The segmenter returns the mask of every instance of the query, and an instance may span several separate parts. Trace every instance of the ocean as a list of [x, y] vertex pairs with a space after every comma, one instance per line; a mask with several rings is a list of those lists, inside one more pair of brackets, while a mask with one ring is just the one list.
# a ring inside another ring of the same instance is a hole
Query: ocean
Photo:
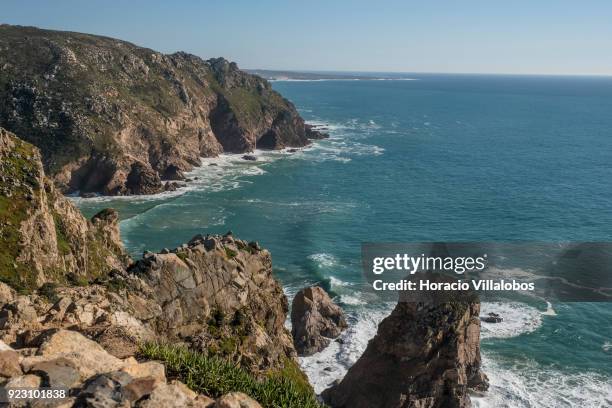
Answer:
[[[120, 210], [122, 237], [129, 251], [138, 258], [143, 251], [175, 247], [198, 233], [224, 233], [230, 230], [242, 239], [255, 240], [272, 252], [275, 273], [290, 298], [302, 287], [316, 283], [322, 284], [348, 312], [350, 327], [342, 336], [344, 341], [300, 361], [317, 391], [322, 391], [354, 363], [376, 331], [377, 324], [394, 306], [363, 297], [361, 292], [360, 247], [362, 242], [472, 241], [540, 241], [544, 242], [609, 241], [612, 230], [612, 78], [413, 74], [409, 80], [363, 80], [275, 81], [273, 87], [294, 103], [307, 122], [327, 127], [331, 137], [296, 153], [256, 151], [257, 162], [243, 161], [240, 154], [209, 158], [189, 175], [200, 178], [179, 191], [150, 197], [74, 199], [87, 216], [107, 206]], [[483, 314], [494, 310], [505, 318], [501, 324], [482, 323], [483, 367], [492, 384], [486, 396], [472, 398], [477, 407], [589, 407], [612, 406], [612, 303], [548, 303], [543, 299], [527, 303], [505, 302], [483, 304]]]

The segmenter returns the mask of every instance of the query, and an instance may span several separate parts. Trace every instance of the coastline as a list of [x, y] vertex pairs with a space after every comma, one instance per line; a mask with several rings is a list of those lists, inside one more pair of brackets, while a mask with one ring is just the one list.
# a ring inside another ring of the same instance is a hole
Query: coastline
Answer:
[[[538, 338], [542, 336], [550, 342], [557, 335], [549, 332], [567, 324], [573, 324], [572, 318], [567, 316], [567, 309], [555, 304], [556, 317], [546, 316], [546, 305], [540, 304], [536, 310], [516, 308], [502, 309], [502, 314], [506, 316], [507, 325], [495, 326], [483, 325], [483, 360], [492, 371], [492, 393], [487, 397], [474, 398], [474, 403], [481, 407], [495, 406], [512, 401], [520, 407], [523, 400], [533, 404], [545, 388], [555, 387], [555, 380], [566, 377], [576, 384], [565, 384], [568, 393], [563, 394], [563, 398], [576, 398], [576, 401], [592, 401], [591, 398], [601, 399], [607, 384], [601, 380], [607, 378], [596, 369], [585, 370], [585, 376], [575, 375], [571, 368], [549, 366], [545, 362], [555, 357], [548, 357], [538, 348], [530, 348], [534, 342], [539, 346]], [[323, 236], [317, 234], [317, 240], [323, 241], [318, 248], [310, 249], [303, 257], [324, 253], [330, 254], [326, 258], [317, 257], [315, 261], [305, 260], [305, 269], [311, 273], [316, 272], [311, 280], [336, 278], [340, 283], [333, 284], [331, 289], [339, 295], [338, 299], [348, 308], [355, 307], [349, 314], [350, 329], [355, 335], [352, 340], [346, 340], [344, 345], [332, 343], [329, 355], [322, 359], [323, 354], [303, 361], [303, 367], [311, 373], [311, 378], [319, 377], [322, 381], [316, 386], [320, 389], [332, 381], [342, 368], [348, 366], [355, 358], [362, 346], [356, 346], [367, 342], [372, 333], [362, 328], [369, 325], [375, 329], [375, 321], [360, 319], [360, 315], [355, 309], [364, 306], [360, 302], [349, 300], [354, 295], [349, 291], [341, 291], [346, 282], [339, 273], [344, 270], [340, 268], [346, 259], [338, 256], [337, 251], [323, 248], [328, 243]], [[397, 126], [389, 125], [377, 117], [365, 116], [354, 119], [354, 114], [341, 121], [330, 120], [331, 141], [337, 143], [334, 148], [341, 147], [340, 142], [345, 142], [348, 137], [360, 143], [374, 143], [388, 149], [382, 155], [394, 154], [392, 149], [378, 141], [368, 140], [373, 135], [386, 134], [394, 142], [398, 140], [402, 130]], [[416, 118], [414, 126], [417, 130], [408, 127], [406, 133], [419, 136], [421, 131], [429, 137], [436, 135], [431, 128], [441, 125], [431, 118]], [[328, 157], [326, 164], [336, 171], [341, 164], [356, 163], [356, 158], [361, 156], [350, 155], [343, 157]], [[318, 212], [313, 212], [314, 216], [319, 217], [327, 211], [347, 211], [351, 217], [355, 217], [352, 209], [329, 203]], [[301, 203], [295, 198], [278, 201], [275, 212], [280, 216], [283, 206], [294, 203], [296, 211], [312, 203]], [[523, 376], [521, 372], [525, 357], [537, 353], [542, 357]], [[253, 210], [249, 210], [249, 214], [267, 211], [274, 205], [260, 201], [249, 202]], [[295, 267], [292, 263], [279, 265], [277, 261], [275, 268], [282, 275], [292, 273]], [[248, 191], [244, 199], [249, 200], [265, 199], [253, 194], [252, 186], [249, 182], [244, 184]], [[462, 131], [474, 125], [464, 118], [461, 123], [453, 126]], [[595, 345], [594, 353], [606, 353], [604, 340]], [[211, 227], [215, 229], [226, 229], [236, 224], [226, 219], [223, 224]], [[554, 403], [555, 394], [546, 394], [547, 399], [542, 405]], [[329, 372], [325, 369], [330, 366], [322, 361], [330, 358], [336, 361]], [[236, 195], [231, 194], [222, 194], [221, 204]], [[317, 112], [312, 106], [306, 105], [303, 111], [308, 113]], [[142, 223], [151, 223], [153, 216], [143, 218]], [[516, 362], [507, 357], [507, 353], [515, 353]], [[229, 210], [234, 213], [243, 207], [238, 206]], [[526, 352], [520, 353], [515, 350], [524, 347]], [[535, 382], [538, 378], [547, 378], [547, 381]], [[512, 383], [505, 382], [505, 378], [512, 378]], [[361, 316], [369, 314], [366, 307]], [[292, 217], [288, 217], [289, 222], [296, 222]], [[276, 249], [273, 253], [282, 256]], [[584, 399], [580, 400], [580, 394], [584, 394]], [[424, 125], [427, 121], [431, 126]], [[352, 158], [353, 162], [345, 161]], [[314, 120], [308, 123], [318, 123]], [[258, 233], [260, 237], [266, 234]]]

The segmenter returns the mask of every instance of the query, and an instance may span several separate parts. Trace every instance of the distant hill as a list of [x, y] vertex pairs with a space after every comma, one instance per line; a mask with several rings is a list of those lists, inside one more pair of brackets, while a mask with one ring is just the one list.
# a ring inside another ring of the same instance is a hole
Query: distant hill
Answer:
[[273, 90], [266, 80], [240, 70], [235, 63], [219, 58], [207, 60], [182, 52], [167, 55], [120, 40], [99, 36], [0, 24], [0, 125], [41, 149], [45, 169], [63, 192], [81, 191], [112, 195], [157, 193], [163, 190], [162, 180], [180, 180], [182, 172], [200, 164], [200, 156], [213, 156], [222, 152], [247, 152], [257, 148], [275, 149], [308, 145], [310, 137], [317, 137], [317, 132], [306, 126], [292, 103]]

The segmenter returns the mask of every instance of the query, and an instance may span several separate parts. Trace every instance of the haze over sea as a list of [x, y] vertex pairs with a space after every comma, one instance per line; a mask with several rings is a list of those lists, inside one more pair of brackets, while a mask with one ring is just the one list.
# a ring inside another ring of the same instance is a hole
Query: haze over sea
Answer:
[[[327, 127], [331, 137], [297, 153], [281, 152], [257, 152], [258, 162], [246, 162], [238, 154], [203, 160], [203, 165], [188, 176], [200, 178], [178, 192], [152, 197], [75, 199], [87, 215], [110, 205], [121, 211], [123, 240], [136, 258], [146, 250], [176, 247], [198, 233], [224, 233], [229, 229], [242, 239], [256, 240], [272, 252], [275, 272], [291, 297], [299, 288], [318, 282], [326, 286], [349, 313], [351, 327], [343, 336], [344, 344], [336, 343], [317, 355], [301, 360], [318, 392], [343, 375], [360, 354], [391, 306], [360, 297], [360, 243], [367, 242], [456, 241], [610, 241], [612, 226], [612, 77], [553, 77], [414, 74], [411, 81], [275, 81], [273, 87], [293, 102], [307, 121]], [[547, 305], [543, 300], [530, 303], [483, 304], [483, 312], [496, 311], [505, 318], [502, 324], [482, 324], [483, 365], [492, 385], [487, 396], [473, 399], [477, 406], [541, 407], [612, 406], [612, 305], [607, 303], [572, 303]]]

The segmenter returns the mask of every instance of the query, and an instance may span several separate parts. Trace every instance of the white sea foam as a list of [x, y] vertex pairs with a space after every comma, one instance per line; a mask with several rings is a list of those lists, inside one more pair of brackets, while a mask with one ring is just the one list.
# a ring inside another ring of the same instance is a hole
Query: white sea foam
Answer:
[[602, 350], [607, 353], [608, 352], [612, 352], [612, 342], [606, 341], [602, 346]]
[[549, 316], [556, 316], [557, 314], [553, 308], [552, 304], [551, 303], [547, 301], [547, 307], [546, 311], [542, 312], [542, 315]]
[[[338, 302], [354, 307], [348, 308], [349, 328], [340, 336], [339, 341], [334, 341], [324, 350], [312, 356], [300, 358], [300, 364], [307, 375], [316, 392], [320, 393], [336, 380], [341, 379], [362, 354], [369, 340], [376, 334], [378, 323], [391, 312], [395, 304], [387, 303], [382, 305], [369, 303], [357, 292], [344, 291], [339, 295]], [[490, 310], [500, 314], [505, 318], [503, 322], [495, 324], [483, 323], [481, 334], [483, 338], [507, 338], [534, 331], [541, 325], [541, 313], [538, 309], [519, 303], [503, 303], [487, 303], [482, 305], [482, 314], [486, 315]], [[346, 286], [341, 284], [339, 290]]]
[[340, 336], [338, 341], [332, 341], [328, 347], [320, 352], [308, 357], [300, 357], [300, 364], [318, 394], [328, 387], [336, 380], [343, 378], [350, 367], [354, 364], [364, 351], [369, 341], [376, 333], [379, 322], [390, 313], [394, 305], [377, 306], [368, 305], [356, 311], [348, 311], [349, 328]]
[[309, 257], [307, 258], [316, 263], [318, 267], [323, 268], [321, 267], [326, 267], [328, 268], [334, 266], [337, 262], [336, 258], [331, 254], [325, 253], [318, 253], [307, 256]]
[[239, 188], [243, 184], [249, 182], [247, 177], [261, 175], [266, 173], [266, 167], [269, 163], [281, 159], [295, 159], [319, 162], [331, 160], [343, 163], [349, 163], [353, 157], [384, 154], [384, 149], [378, 146], [356, 141], [361, 137], [365, 136], [381, 127], [372, 119], [364, 120], [354, 118], [344, 123], [331, 123], [323, 121], [309, 121], [311, 125], [323, 128], [330, 134], [330, 138], [314, 142], [310, 145], [292, 152], [290, 148], [271, 151], [258, 149], [251, 153], [258, 160], [248, 161], [243, 159], [243, 154], [224, 154], [214, 157], [201, 159], [201, 166], [185, 174], [190, 181], [177, 191], [148, 196], [108, 197], [98, 197], [84, 200], [132, 200], [137, 201], [162, 200], [178, 196], [190, 191], [209, 191], [214, 192]]
[[339, 303], [347, 305], [356, 306], [366, 305], [367, 303], [365, 300], [358, 296], [347, 294], [342, 294], [338, 297]]
[[345, 288], [353, 285], [349, 282], [346, 282], [333, 276], [332, 275], [329, 279], [330, 285], [333, 291], [333, 289]]
[[491, 312], [498, 313], [504, 320], [499, 323], [490, 323], [482, 322], [481, 327], [481, 338], [508, 338], [535, 331], [542, 325], [542, 312], [536, 308], [519, 302], [494, 302], [490, 303], [481, 303], [481, 315], [484, 316]]
[[483, 353], [482, 366], [490, 381], [490, 388], [484, 396], [472, 396], [472, 404], [478, 408], [518, 408], [607, 407], [612, 406], [612, 384], [607, 377], [591, 372], [576, 374], [571, 374], [555, 370], [548, 367], [543, 367], [534, 362], [529, 362], [518, 365], [506, 365]]

